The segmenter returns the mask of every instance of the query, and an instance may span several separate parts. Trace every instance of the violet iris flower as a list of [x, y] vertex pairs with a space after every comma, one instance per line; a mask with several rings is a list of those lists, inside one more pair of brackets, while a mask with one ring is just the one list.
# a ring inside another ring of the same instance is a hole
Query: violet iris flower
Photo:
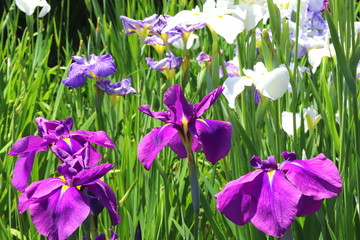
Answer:
[[114, 165], [106, 163], [80, 172], [73, 171], [70, 168], [58, 166], [58, 172], [64, 176], [51, 178], [32, 183], [20, 196], [18, 206], [19, 212], [22, 213], [29, 209], [32, 220], [38, 232], [52, 240], [60, 240], [68, 238], [82, 223], [88, 216], [90, 212], [90, 202], [89, 197], [83, 194], [82, 190], [87, 189], [99, 198], [104, 207], [107, 208], [110, 215], [112, 225], [116, 225], [120, 222], [120, 218], [116, 211], [117, 209], [117, 203], [115, 195], [111, 188], [104, 182], [99, 179], [112, 169]]
[[146, 57], [147, 64], [151, 67], [151, 71], [155, 69], [161, 71], [165, 74], [168, 79], [172, 79], [174, 77], [175, 73], [175, 69], [177, 69], [181, 66], [182, 62], [182, 57], [175, 57], [173, 53], [170, 50], [167, 54], [166, 52], [166, 58], [162, 59], [163, 60], [157, 61], [154, 60], [150, 57]]
[[35, 155], [40, 151], [45, 151], [49, 148], [53, 151], [62, 162], [67, 162], [70, 158], [72, 162], [77, 155], [87, 154], [92, 157], [86, 165], [88, 167], [95, 165], [100, 161], [101, 155], [92, 145], [86, 143], [93, 143], [104, 147], [115, 148], [115, 146], [113, 142], [104, 131], [93, 132], [80, 130], [70, 132], [73, 124], [73, 120], [70, 116], [65, 120], [47, 120], [41, 116], [35, 119], [38, 125], [38, 133], [39, 137], [35, 136], [27, 136], [16, 141], [10, 151], [9, 156], [16, 155], [20, 155], [16, 162], [13, 175], [12, 183], [16, 189], [22, 192], [25, 190], [29, 179], [33, 164]]
[[206, 62], [210, 62], [212, 61], [212, 57], [207, 54], [204, 52], [199, 52], [201, 53], [197, 56], [196, 61], [201, 63]]
[[135, 94], [136, 92], [136, 90], [135, 89], [131, 87], [131, 78], [124, 78], [120, 81], [122, 82], [115, 83], [111, 83], [111, 80], [107, 79], [103, 79], [101, 82], [99, 81], [96, 82], [98, 87], [109, 95], [113, 95], [114, 94], [120, 96], [126, 95], [132, 93], [130, 94]]
[[258, 170], [249, 173], [236, 180], [227, 183], [223, 190], [215, 195], [217, 202], [217, 209], [229, 219], [240, 226], [251, 222], [260, 230], [267, 234], [277, 237], [283, 236], [285, 232], [291, 225], [295, 217], [307, 214], [312, 214], [319, 210], [323, 199], [336, 196], [341, 192], [342, 184], [341, 178], [338, 170], [334, 163], [321, 154], [314, 158], [307, 160], [296, 160], [296, 153], [282, 152], [285, 161], [278, 166], [274, 157], [272, 155], [266, 160], [261, 161], [259, 157], [254, 156], [250, 161], [251, 165]]
[[86, 77], [93, 78], [102, 77], [106, 77], [116, 72], [116, 66], [114, 60], [110, 54], [105, 54], [101, 56], [97, 56], [91, 53], [89, 62], [85, 57], [73, 56], [72, 59], [76, 62], [71, 64], [67, 79], [66, 77], [62, 82], [65, 85], [74, 88], [82, 86], [86, 82]]
[[143, 105], [139, 107], [139, 110], [150, 116], [167, 123], [161, 127], [156, 127], [142, 139], [138, 146], [138, 157], [141, 163], [144, 165], [145, 169], [149, 170], [154, 160], [161, 149], [167, 145], [181, 158], [186, 158], [188, 150], [196, 152], [203, 148], [207, 160], [214, 164], [229, 153], [231, 142], [232, 127], [229, 122], [219, 121], [199, 118], [215, 101], [223, 91], [223, 87], [220, 86], [204, 97], [200, 102], [193, 105], [186, 100], [179, 84], [169, 88], [164, 95], [164, 103], [168, 106], [168, 110], [160, 112], [156, 112], [150, 111], [150, 105]]

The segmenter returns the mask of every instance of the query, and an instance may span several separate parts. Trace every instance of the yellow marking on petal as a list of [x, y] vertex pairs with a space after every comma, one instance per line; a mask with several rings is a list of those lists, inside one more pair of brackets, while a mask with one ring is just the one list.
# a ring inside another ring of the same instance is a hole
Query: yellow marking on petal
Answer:
[[62, 176], [58, 177], [64, 182], [66, 183], [66, 181], [64, 177]]
[[222, 18], [225, 16], [220, 15], [216, 16], [221, 19]]
[[60, 198], [62, 196], [69, 187], [68, 185], [63, 185], [61, 189], [61, 193]]
[[200, 118], [196, 119], [197, 120], [203, 123], [208, 127], [210, 128], [210, 127], [207, 122], [202, 119], [198, 119]]
[[269, 178], [270, 184], [271, 186], [275, 172], [275, 170], [272, 170], [267, 172]]
[[69, 138], [63, 138], [64, 141], [70, 146], [71, 146], [71, 142]]

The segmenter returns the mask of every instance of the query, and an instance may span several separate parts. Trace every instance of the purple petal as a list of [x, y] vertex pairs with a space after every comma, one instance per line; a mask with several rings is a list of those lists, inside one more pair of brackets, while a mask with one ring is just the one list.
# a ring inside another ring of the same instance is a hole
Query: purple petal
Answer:
[[144, 113], [154, 118], [162, 121], [166, 123], [168, 123], [170, 120], [168, 116], [168, 111], [156, 112], [150, 110], [150, 106], [148, 105], [143, 105], [137, 108]]
[[77, 141], [73, 138], [64, 138], [59, 140], [58, 140], [55, 145], [59, 148], [69, 153], [69, 154], [73, 154], [83, 148], [83, 146]]
[[112, 189], [104, 182], [98, 179], [95, 183], [87, 185], [83, 185], [85, 186], [95, 195], [99, 198], [104, 207], [108, 210], [111, 220], [112, 225], [116, 225], [121, 222], [120, 221], [120, 217], [117, 213], [117, 204], [116, 197]]
[[28, 183], [32, 169], [35, 155], [36, 155], [38, 151], [32, 151], [34, 152], [25, 153], [21, 154], [17, 160], [15, 164], [12, 180], [13, 185], [18, 191], [23, 192], [25, 189]]
[[270, 171], [264, 171], [262, 175], [263, 179], [260, 196], [258, 200], [257, 209], [255, 214], [251, 221], [255, 227], [267, 234], [277, 237], [282, 237], [287, 229], [292, 223], [296, 215], [299, 200], [301, 196], [301, 192], [297, 189], [288, 181], [280, 170], [274, 170]]
[[305, 195], [314, 197], [315, 200], [320, 200], [324, 198], [330, 198], [336, 196], [341, 192], [342, 184], [341, 178], [338, 170], [334, 163], [330, 160], [326, 158], [323, 154], [319, 154], [317, 157], [307, 160], [297, 160], [289, 161], [283, 165], [281, 170], [285, 173], [287, 179]]
[[186, 120], [188, 123], [193, 117], [194, 119], [193, 106], [189, 103], [188, 103], [183, 93], [179, 84], [176, 84], [171, 87], [165, 92], [164, 97], [164, 102], [169, 108], [174, 115], [172, 117], [171, 121], [177, 125], [183, 125], [183, 121]]
[[231, 146], [231, 141], [232, 127], [229, 122], [220, 121], [205, 119], [197, 119], [195, 123], [197, 134], [202, 145], [204, 150], [205, 155], [207, 160], [214, 164], [222, 158], [226, 156], [230, 150]]
[[16, 141], [10, 151], [9, 156], [32, 152], [37, 151], [35, 152], [42, 151], [46, 151], [47, 149], [46, 144], [47, 146], [48, 142], [38, 137], [34, 136], [27, 136]]
[[167, 124], [163, 126], [155, 128], [149, 133], [144, 136], [144, 137], [138, 145], [137, 155], [141, 163], [146, 168], [144, 169], [149, 170], [153, 162], [160, 150], [164, 147], [173, 139], [175, 134], [178, 134], [178, 130], [174, 126], [173, 124]]
[[196, 115], [196, 117], [200, 117], [216, 100], [221, 94], [223, 92], [224, 88], [225, 87], [220, 86], [219, 87], [215, 89], [211, 92], [205, 96], [203, 98], [200, 102], [194, 105], [195, 108], [197, 112]]
[[62, 189], [57, 191], [42, 202], [32, 204], [30, 207], [30, 214], [34, 224], [38, 232], [52, 240], [65, 239], [69, 237], [82, 223], [86, 219], [90, 212], [89, 201], [87, 197], [74, 187], [68, 187], [66, 190]]
[[236, 224], [241, 225], [247, 224], [251, 220], [255, 213], [257, 208], [257, 200], [259, 196], [261, 190], [262, 180], [262, 171], [255, 171], [247, 174], [234, 181], [228, 182], [222, 191], [218, 193], [214, 196], [217, 201], [216, 205], [218, 210], [230, 220]]
[[[100, 77], [106, 77], [116, 72], [116, 66], [114, 61], [111, 55], [108, 53], [98, 57], [94, 55], [92, 55], [90, 61], [90, 65], [88, 66], [89, 70], [97, 76]], [[93, 78], [92, 77], [90, 73], [85, 71], [85, 74], [89, 77]], [[91, 62], [95, 61], [95, 63]]]
[[98, 131], [94, 132], [81, 130], [77, 130], [70, 133], [70, 136], [75, 139], [81, 142], [81, 140], [93, 143], [97, 145], [98, 145], [110, 148], [115, 148], [115, 145], [109, 136], [103, 131]]
[[114, 165], [109, 163], [105, 163], [91, 168], [80, 171], [73, 179], [73, 185], [75, 186], [79, 186], [84, 184], [91, 183], [101, 178], [102, 177], [114, 167]]
[[67, 86], [74, 88], [82, 86], [85, 83], [86, 79], [84, 75], [88, 68], [83, 66], [85, 65], [81, 65], [77, 63], [72, 63], [69, 70], [68, 76], [66, 79], [62, 80], [62, 83]]
[[322, 203], [322, 200], [314, 200], [313, 197], [305, 196], [307, 195], [302, 195], [299, 201], [298, 208], [298, 210], [296, 216], [309, 215], [316, 213], [321, 207]]
[[168, 146], [177, 154], [179, 158], [187, 158], [187, 153], [185, 147], [182, 142], [181, 138], [180, 138], [179, 134], [175, 134], [171, 140], [169, 141]]

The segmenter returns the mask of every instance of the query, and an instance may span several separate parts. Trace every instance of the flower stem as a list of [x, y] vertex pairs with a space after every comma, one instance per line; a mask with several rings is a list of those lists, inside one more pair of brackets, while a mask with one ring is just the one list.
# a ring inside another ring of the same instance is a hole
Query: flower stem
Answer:
[[194, 155], [192, 151], [190, 150], [191, 151], [187, 151], [188, 161], [189, 173], [190, 185], [191, 187], [192, 203], [195, 215], [194, 232], [194, 239], [197, 240], [198, 238], [198, 228], [199, 220], [200, 202], [200, 198], [199, 185], [197, 175], [197, 169], [196, 167]]

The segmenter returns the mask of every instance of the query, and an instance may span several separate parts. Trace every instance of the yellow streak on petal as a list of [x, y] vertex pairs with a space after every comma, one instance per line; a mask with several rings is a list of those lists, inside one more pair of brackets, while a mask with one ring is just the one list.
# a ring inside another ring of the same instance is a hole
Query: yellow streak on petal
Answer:
[[275, 170], [272, 170], [267, 172], [269, 179], [270, 185], [271, 187], [273, 179], [275, 172]]

